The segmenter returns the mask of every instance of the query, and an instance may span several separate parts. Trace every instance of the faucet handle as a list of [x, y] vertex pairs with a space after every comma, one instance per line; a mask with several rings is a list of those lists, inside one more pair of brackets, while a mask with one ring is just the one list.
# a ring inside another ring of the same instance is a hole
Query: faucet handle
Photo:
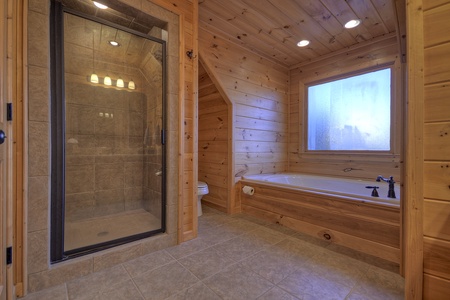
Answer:
[[371, 195], [373, 197], [379, 197], [379, 195], [377, 191], [377, 189], [380, 187], [376, 186], [366, 186], [366, 188], [368, 188], [373, 189]]

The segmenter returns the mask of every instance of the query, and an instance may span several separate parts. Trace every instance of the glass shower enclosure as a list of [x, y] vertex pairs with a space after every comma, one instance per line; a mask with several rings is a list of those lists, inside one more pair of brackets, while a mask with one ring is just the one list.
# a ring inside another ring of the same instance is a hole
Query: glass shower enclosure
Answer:
[[54, 1], [52, 8], [53, 31], [52, 52], [52, 187], [51, 261], [55, 262], [144, 238], [165, 231], [165, 144], [164, 140], [165, 120], [165, 52], [164, 29], [153, 25], [147, 34], [72, 9]]

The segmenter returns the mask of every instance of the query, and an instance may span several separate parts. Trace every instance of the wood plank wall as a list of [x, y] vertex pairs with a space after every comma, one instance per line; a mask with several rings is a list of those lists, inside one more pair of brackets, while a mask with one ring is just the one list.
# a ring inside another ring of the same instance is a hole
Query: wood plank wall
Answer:
[[[400, 125], [395, 133], [395, 154], [368, 162], [367, 157], [348, 156], [338, 160], [331, 157], [301, 155], [302, 144], [301, 140], [304, 97], [304, 84], [344, 74], [366, 69], [375, 66], [394, 62], [394, 81], [397, 88], [394, 95], [399, 100], [393, 109], [397, 112], [396, 116], [401, 116], [401, 66], [399, 56], [399, 49], [395, 34], [385, 36], [353, 47], [324, 56], [314, 61], [293, 66], [290, 71], [290, 85], [289, 162], [289, 171], [327, 175], [374, 179], [377, 175], [394, 176], [396, 182], [400, 181], [401, 167], [400, 157], [402, 136], [401, 132], [402, 126]], [[394, 122], [401, 122], [400, 118], [395, 118]]]
[[[180, 56], [178, 57], [180, 66], [179, 108], [180, 114], [180, 135], [180, 149], [178, 149], [180, 158], [179, 191], [180, 199], [179, 204], [178, 233], [178, 240], [180, 243], [197, 237], [197, 220], [196, 205], [197, 194], [196, 190], [197, 174], [197, 147], [196, 132], [197, 128], [198, 64], [198, 2], [193, 0], [152, 0], [150, 1], [173, 12], [180, 16]], [[193, 51], [193, 59], [187, 58], [186, 51]], [[131, 2], [128, 0], [122, 0], [126, 2]]]
[[450, 294], [450, 148], [450, 37], [447, 33], [450, 29], [450, 1], [436, 0], [432, 1], [423, 1], [424, 7], [424, 106], [424, 213], [423, 217], [424, 283], [423, 295], [425, 299], [444, 299]]
[[198, 130], [198, 180], [208, 183], [209, 194], [203, 196], [202, 201], [203, 203], [226, 213], [228, 208], [227, 202], [231, 195], [228, 186], [229, 180], [228, 176], [229, 164], [232, 164], [229, 160], [228, 145], [229, 141], [228, 136], [229, 129], [228, 106], [215, 85], [203, 67], [199, 62], [199, 79]]
[[277, 172], [287, 170], [288, 123], [288, 104], [289, 74], [288, 69], [230, 42], [221, 32], [208, 32], [208, 25], [201, 22], [199, 32], [199, 46], [203, 60], [218, 82], [233, 106], [233, 117], [234, 166], [235, 178], [230, 180], [238, 180], [243, 175]]

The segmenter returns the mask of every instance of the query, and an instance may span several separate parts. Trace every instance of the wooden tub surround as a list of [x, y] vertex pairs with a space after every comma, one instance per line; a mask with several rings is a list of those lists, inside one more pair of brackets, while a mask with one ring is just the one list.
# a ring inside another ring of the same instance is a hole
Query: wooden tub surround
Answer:
[[[354, 197], [329, 194], [316, 191], [308, 191], [293, 187], [269, 185], [262, 182], [243, 178], [238, 185], [243, 213], [247, 214], [286, 226], [299, 232], [314, 236], [345, 247], [377, 257], [400, 266], [401, 253], [400, 248], [400, 207], [392, 204], [375, 203]], [[246, 185], [254, 187], [254, 194], [250, 195], [243, 193], [241, 188]]]

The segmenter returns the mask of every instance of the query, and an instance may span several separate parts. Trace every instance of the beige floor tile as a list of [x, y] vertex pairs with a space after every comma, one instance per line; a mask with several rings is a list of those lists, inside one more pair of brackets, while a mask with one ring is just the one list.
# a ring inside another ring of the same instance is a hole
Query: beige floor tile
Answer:
[[210, 244], [206, 241], [200, 238], [196, 238], [196, 239], [191, 240], [167, 249], [165, 250], [176, 259], [179, 259], [210, 247]]
[[130, 278], [130, 277], [122, 265], [120, 265], [115, 267], [103, 270], [99, 272], [93, 273], [87, 276], [67, 282], [67, 287], [70, 300], [91, 300], [96, 296], [108, 290], [108, 288], [114, 285], [127, 282]]
[[234, 230], [239, 233], [244, 234], [253, 230], [261, 228], [261, 227], [262, 226], [244, 219], [238, 218], [232, 218], [231, 217], [232, 221], [223, 225], [230, 229], [230, 230]]
[[245, 236], [241, 236], [234, 238], [225, 242], [215, 245], [214, 248], [222, 252], [226, 255], [233, 258], [236, 261], [240, 261], [250, 256], [255, 254], [260, 251], [262, 251], [264, 246], [269, 246], [266, 244], [264, 244], [259, 241], [254, 239], [250, 239]]
[[307, 262], [306, 267], [312, 270], [331, 281], [353, 288], [355, 285], [368, 270], [370, 265], [358, 260], [330, 251], [326, 251], [316, 255], [310, 260]]
[[223, 225], [232, 221], [234, 220], [228, 216], [224, 214], [205, 214], [198, 218], [199, 232], [201, 232], [204, 230], [214, 227], [218, 226]]
[[225, 225], [221, 226], [219, 226], [211, 228], [207, 230], [206, 230], [199, 235], [199, 239], [200, 238], [205, 241], [208, 245], [212, 246], [219, 243], [229, 240], [238, 236], [243, 235], [243, 232], [234, 228], [230, 228], [229, 226]]
[[240, 262], [242, 265], [250, 269], [262, 277], [266, 279], [275, 284], [279, 283], [282, 280], [300, 268], [301, 268], [302, 263], [297, 263], [292, 260], [290, 260], [288, 256], [275, 249], [271, 248], [260, 252]]
[[154, 252], [138, 258], [125, 263], [124, 262], [124, 266], [127, 271], [133, 278], [139, 275], [174, 261], [174, 258], [170, 255], [164, 250]]
[[202, 283], [198, 283], [193, 286], [187, 289], [182, 292], [168, 298], [166, 299], [169, 300], [220, 300], [221, 298], [210, 289]]
[[136, 285], [146, 300], [153, 300], [164, 299], [176, 294], [190, 287], [199, 281], [195, 276], [180, 264], [177, 262], [173, 262], [138, 276], [133, 279]]
[[132, 280], [113, 286], [109, 287], [108, 290], [95, 297], [95, 298], [91, 300], [144, 300], [144, 299], [137, 288], [134, 284]]
[[168, 299], [172, 300], [185, 299], [206, 300], [227, 299], [294, 300], [299, 299], [392, 300], [403, 299], [404, 280], [401, 276], [378, 267], [357, 253], [336, 247], [317, 238], [294, 233], [289, 229], [241, 215], [230, 216], [206, 207], [200, 220], [202, 228], [197, 239], [134, 259], [112, 268], [106, 269], [46, 290], [28, 295], [24, 300], [54, 299], [59, 300], [119, 300]]
[[337, 300], [341, 299], [344, 300], [349, 293], [351, 288], [328, 279], [319, 274], [307, 269], [306, 270], [302, 269], [293, 273], [279, 283], [278, 287], [301, 299], [310, 300], [326, 300], [330, 299]]
[[385, 300], [391, 300], [404, 299], [404, 279], [400, 275], [381, 269], [371, 266], [361, 279], [360, 281], [356, 283], [356, 286], [349, 297], [349, 299], [362, 299]]
[[52, 288], [47, 289], [37, 292], [29, 294], [22, 298], [19, 299], [23, 300], [40, 300], [44, 299], [61, 300], [69, 300], [65, 283]]
[[230, 267], [224, 271], [206, 279], [203, 282], [223, 299], [236, 300], [244, 300], [255, 299], [266, 292], [273, 287], [273, 284], [255, 273], [239, 264], [237, 264]]
[[65, 225], [65, 251], [69, 250], [125, 237], [132, 235], [146, 232], [157, 229], [161, 227], [161, 220], [143, 209], [101, 217], [98, 217], [80, 221], [68, 222]]
[[263, 295], [260, 297], [256, 299], [261, 300], [295, 300], [299, 299], [290, 294], [283, 290], [277, 287], [274, 287]]
[[209, 248], [179, 260], [180, 263], [188, 269], [196, 276], [201, 280], [213, 275], [225, 269], [229, 266], [235, 263], [235, 261], [219, 250], [214, 248]]

